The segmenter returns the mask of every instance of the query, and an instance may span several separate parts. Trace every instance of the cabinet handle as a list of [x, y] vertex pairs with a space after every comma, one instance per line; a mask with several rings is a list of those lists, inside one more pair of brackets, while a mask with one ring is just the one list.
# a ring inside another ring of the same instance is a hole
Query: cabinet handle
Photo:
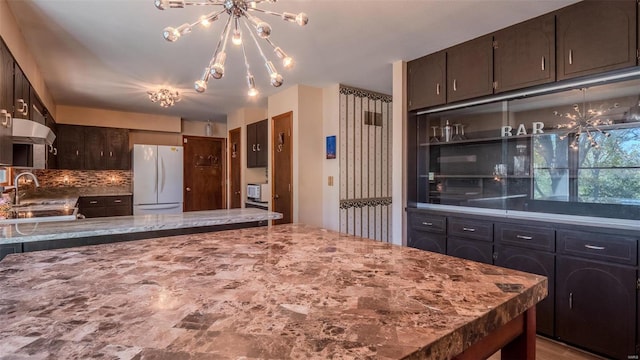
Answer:
[[256, 146], [257, 150], [257, 151], [261, 151], [260, 144], [257, 144], [257, 148]]
[[76, 150], [76, 156], [79, 156], [79, 150]]
[[584, 244], [585, 248], [593, 250], [604, 250], [607, 248], [600, 246], [589, 245], [585, 245]]
[[542, 56], [541, 61], [541, 71], [545, 71], [545, 58], [546, 57]]
[[475, 228], [471, 228], [463, 227], [463, 231], [471, 232], [475, 232], [476, 230]]
[[54, 147], [53, 150], [53, 154], [54, 156], [57, 155], [57, 148]]
[[102, 150], [100, 153], [101, 158], [102, 156], [103, 158], [104, 153]]
[[572, 309], [573, 307], [573, 295], [571, 292], [569, 295], [569, 309]]
[[109, 153], [110, 158], [111, 157], [113, 157], [113, 153], [111, 150]]
[[519, 239], [530, 240], [534, 239], [530, 236], [520, 235], [516, 235], [516, 237]]
[[256, 152], [256, 144], [253, 144], [252, 151], [255, 152]]
[[114, 203], [120, 203], [123, 201], [119, 199], [118, 200], [114, 200]]
[[423, 225], [429, 226], [433, 226], [433, 223], [429, 222], [422, 222]]
[[571, 48], [569, 51], [568, 57], [569, 65], [572, 65], [573, 63], [573, 53]]
[[457, 91], [457, 79], [454, 79], [453, 82], [453, 91]]
[[12, 120], [11, 114], [8, 113], [7, 110], [2, 109], [1, 111], [0, 109], [0, 116], [1, 114], [4, 118], [4, 120], [1, 125], [7, 128], [11, 127], [11, 118]]
[[22, 99], [17, 99], [17, 106], [18, 110], [17, 110], [21, 115], [26, 116], [28, 115], [28, 103], [24, 102], [26, 101]]
[[436, 94], [439, 95], [440, 95], [440, 83], [437, 83], [436, 86]]
[[96, 204], [99, 202], [97, 201], [91, 201], [88, 203], [92, 204]]

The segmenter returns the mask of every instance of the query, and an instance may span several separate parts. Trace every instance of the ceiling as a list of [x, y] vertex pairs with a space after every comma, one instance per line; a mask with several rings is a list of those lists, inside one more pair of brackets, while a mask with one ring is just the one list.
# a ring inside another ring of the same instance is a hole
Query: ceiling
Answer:
[[[282, 0], [274, 4], [264, 3], [261, 8], [278, 12], [307, 13], [310, 19], [307, 26], [301, 27], [269, 15], [257, 14], [273, 27], [271, 40], [294, 58], [296, 65], [292, 70], [282, 70], [266, 42], [261, 44], [265, 52], [283, 74], [285, 83], [281, 88], [273, 88], [268, 82], [268, 75], [254, 45], [245, 38], [247, 54], [260, 96], [251, 100], [247, 95], [246, 72], [240, 50], [229, 47], [224, 77], [219, 80], [211, 79], [204, 95], [196, 93], [192, 85], [202, 74], [212, 55], [226, 19], [226, 15], [209, 28], [199, 28], [171, 44], [162, 38], [162, 29], [194, 21], [215, 8], [190, 6], [182, 9], [157, 10], [151, 0], [7, 0], [56, 104], [178, 116], [186, 119], [225, 122], [227, 113], [242, 107], [265, 106], [267, 97], [293, 84], [301, 84], [318, 87], [339, 83], [390, 95], [392, 87], [392, 62], [399, 60], [410, 60], [571, 4], [577, 0]], [[182, 100], [172, 108], [163, 108], [149, 101], [146, 91], [163, 87], [178, 89], [182, 94]]]

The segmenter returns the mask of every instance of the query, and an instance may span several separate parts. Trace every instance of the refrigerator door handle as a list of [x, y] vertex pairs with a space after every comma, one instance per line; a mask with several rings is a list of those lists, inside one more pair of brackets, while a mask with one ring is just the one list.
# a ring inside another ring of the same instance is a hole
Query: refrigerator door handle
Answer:
[[160, 192], [164, 192], [165, 180], [166, 176], [165, 171], [164, 158], [162, 157], [160, 157], [161, 167], [161, 185]]
[[155, 165], [155, 172], [154, 187], [154, 191], [156, 194], [157, 197], [158, 191], [158, 164], [156, 160]]

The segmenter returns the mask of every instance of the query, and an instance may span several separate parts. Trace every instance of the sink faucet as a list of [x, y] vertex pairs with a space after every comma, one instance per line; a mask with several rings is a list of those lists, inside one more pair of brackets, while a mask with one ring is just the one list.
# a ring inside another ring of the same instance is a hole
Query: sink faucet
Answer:
[[21, 177], [26, 176], [30, 176], [33, 180], [35, 184], [36, 187], [40, 187], [39, 182], [36, 176], [31, 172], [27, 171], [28, 172], [22, 172], [16, 175], [13, 182], [15, 191], [14, 204], [15, 205], [19, 205], [19, 192], [18, 190], [19, 184], [18, 182]]

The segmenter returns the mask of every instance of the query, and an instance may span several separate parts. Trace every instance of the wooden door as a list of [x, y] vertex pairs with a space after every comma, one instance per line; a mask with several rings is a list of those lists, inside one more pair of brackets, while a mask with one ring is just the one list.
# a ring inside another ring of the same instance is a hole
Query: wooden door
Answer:
[[490, 34], [464, 43], [453, 47], [447, 50], [447, 101], [452, 102], [492, 94], [493, 92], [493, 38]]
[[623, 1], [584, 1], [563, 9], [557, 15], [557, 78], [560, 80], [612, 70], [624, 68], [636, 65], [636, 46], [637, 42], [636, 17], [636, 2], [631, 0]]
[[241, 151], [242, 147], [241, 138], [241, 128], [237, 128], [229, 131], [229, 176], [230, 182], [229, 186], [230, 208], [241, 208], [242, 206], [241, 157], [242, 155]]
[[272, 145], [273, 163], [272, 182], [272, 198], [273, 200], [272, 211], [283, 214], [283, 218], [279, 220], [275, 220], [273, 224], [284, 224], [293, 222], [293, 175], [292, 170], [293, 166], [292, 161], [293, 148], [292, 135], [292, 111], [273, 117]]
[[636, 302], [636, 269], [631, 267], [610, 265], [586, 260], [562, 256], [558, 258], [556, 272], [556, 334], [559, 339], [617, 359], [626, 359], [629, 354], [636, 354], [635, 344]]
[[222, 138], [201, 137], [191, 136], [183, 136], [184, 156], [184, 184], [185, 188], [184, 197], [184, 211], [192, 211], [226, 209], [225, 192], [225, 157], [226, 139]]
[[83, 148], [83, 126], [66, 125], [57, 125], [58, 135], [57, 133], [58, 151], [58, 166], [60, 169], [79, 170], [83, 168], [84, 153]]
[[129, 148], [129, 138], [127, 129], [113, 128], [108, 128], [106, 131], [106, 151], [105, 155], [106, 159], [106, 169], [115, 170], [127, 170], [131, 168], [130, 163], [131, 158]]
[[14, 109], [14, 117], [18, 118], [27, 119], [31, 119], [30, 89], [30, 85], [26, 77], [22, 71], [16, 63], [14, 65], [14, 103], [13, 101]]
[[[11, 115], [13, 111], [13, 70], [14, 62], [12, 56], [0, 39], [0, 111], [4, 110], [7, 115]], [[12, 128], [9, 119], [4, 115], [0, 115], [0, 164], [11, 164], [13, 160]]]
[[106, 129], [97, 127], [83, 127], [84, 138], [83, 136], [84, 144], [84, 169], [89, 170], [102, 170], [106, 169], [106, 160], [104, 152], [106, 147]]
[[268, 123], [267, 119], [266, 119], [255, 124], [256, 126], [255, 138], [256, 140], [256, 161], [255, 163], [256, 167], [268, 167]]
[[496, 252], [495, 265], [508, 268], [535, 274], [546, 276], [548, 280], [548, 296], [536, 305], [536, 324], [537, 332], [553, 337], [554, 333], [555, 271], [555, 255], [551, 253], [547, 253], [514, 247], [496, 245]]
[[536, 18], [507, 28], [498, 32], [494, 36], [494, 79], [496, 83], [496, 92], [502, 92], [555, 81], [555, 18], [552, 14]]
[[409, 111], [427, 107], [445, 104], [446, 100], [446, 52], [442, 51], [437, 53], [431, 54], [409, 62], [407, 66], [408, 97], [409, 101], [408, 106]]

